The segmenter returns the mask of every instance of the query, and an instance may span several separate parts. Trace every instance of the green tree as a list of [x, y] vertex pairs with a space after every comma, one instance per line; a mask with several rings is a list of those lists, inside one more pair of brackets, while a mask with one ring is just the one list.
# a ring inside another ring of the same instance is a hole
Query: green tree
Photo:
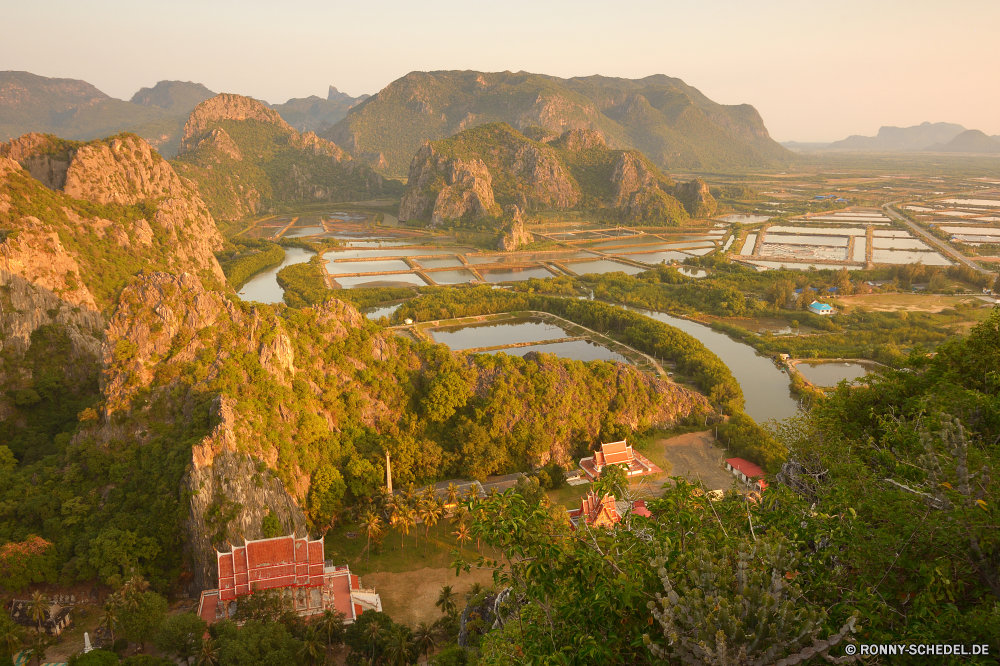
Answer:
[[262, 520], [261, 531], [264, 538], [273, 538], [282, 535], [283, 530], [279, 518], [270, 509], [269, 512]]
[[437, 632], [425, 622], [420, 622], [413, 634], [414, 645], [418, 652], [423, 652], [425, 656], [425, 663], [429, 658], [429, 652], [436, 647]]
[[276, 622], [281, 618], [285, 611], [285, 606], [279, 591], [272, 589], [254, 590], [251, 594], [240, 597], [237, 607], [232, 619], [236, 622], [243, 623], [250, 621], [255, 621], [263, 623]]
[[120, 619], [121, 615], [118, 606], [115, 602], [109, 600], [103, 605], [99, 621], [99, 625], [107, 629], [110, 633], [112, 645], [115, 641], [115, 631], [120, 625]]
[[69, 657], [68, 666], [115, 666], [121, 662], [117, 654], [109, 650], [103, 649], [95, 649], [90, 652], [77, 654]]
[[392, 666], [407, 666], [416, 655], [416, 651], [414, 643], [412, 639], [410, 630], [406, 627], [401, 625], [395, 625], [390, 633], [388, 637], [385, 654], [388, 664]]
[[333, 646], [343, 643], [345, 633], [344, 614], [340, 612], [327, 609], [319, 619], [317, 625], [317, 629], [322, 636], [326, 647], [328, 656]]
[[445, 614], [451, 615], [458, 611], [456, 601], [457, 596], [451, 585], [444, 585], [440, 591], [438, 598], [434, 604]]
[[426, 556], [427, 546], [429, 539], [429, 529], [435, 525], [443, 515], [443, 509], [436, 499], [432, 499], [423, 501], [420, 511], [420, 515], [425, 525], [425, 541], [424, 556]]
[[154, 641], [156, 648], [161, 652], [172, 655], [181, 660], [187, 662], [201, 651], [203, 638], [206, 628], [206, 624], [202, 618], [193, 613], [182, 613], [169, 616], [164, 620], [156, 634]]
[[42, 633], [42, 623], [48, 616], [50, 609], [50, 603], [46, 595], [40, 591], [37, 590], [33, 592], [27, 608], [29, 616], [32, 620], [36, 622], [38, 634]]
[[431, 382], [423, 401], [424, 413], [430, 421], [443, 423], [452, 417], [457, 410], [465, 406], [471, 393], [472, 389], [467, 380], [456, 370], [441, 370]]
[[325, 647], [321, 636], [314, 627], [307, 627], [305, 634], [302, 638], [298, 653], [299, 658], [307, 663], [311, 666], [315, 666], [318, 661], [325, 656]]
[[366, 546], [366, 562], [370, 561], [370, 548], [372, 539], [377, 538], [382, 529], [382, 520], [374, 510], [368, 510], [362, 520], [360, 527], [365, 532], [367, 541]]
[[146, 564], [154, 559], [160, 552], [159, 543], [153, 537], [142, 537], [132, 531], [109, 527], [103, 530], [91, 543], [88, 561], [102, 580], [112, 585], [121, 584], [130, 573], [137, 571], [142, 572], [146, 570]]
[[128, 641], [142, 645], [153, 640], [166, 615], [168, 605], [165, 599], [157, 593], [149, 591], [135, 595], [135, 605], [121, 614], [120, 623], [122, 634]]
[[19, 651], [23, 643], [24, 637], [22, 630], [14, 622], [7, 613], [2, 613], [0, 616], [0, 655], [10, 658]]
[[347, 486], [339, 470], [330, 464], [320, 466], [314, 474], [310, 489], [309, 506], [313, 522], [317, 525], [326, 526], [339, 515]]

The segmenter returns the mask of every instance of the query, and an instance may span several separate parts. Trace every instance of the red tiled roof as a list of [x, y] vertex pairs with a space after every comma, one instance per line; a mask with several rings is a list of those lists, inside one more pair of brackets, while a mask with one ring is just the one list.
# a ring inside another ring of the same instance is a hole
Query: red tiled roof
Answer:
[[250, 542], [246, 547], [248, 563], [250, 569], [294, 562], [294, 540], [293, 536], [288, 536]]
[[363, 608], [358, 604], [354, 604], [355, 616], [355, 617], [360, 616], [363, 612]]
[[323, 541], [311, 541], [309, 545], [308, 561], [312, 564], [318, 564], [322, 566], [324, 562], [324, 546]]
[[329, 586], [334, 596], [334, 605], [337, 611], [344, 613], [347, 618], [355, 618], [352, 614], [352, 608], [349, 576], [343, 575], [332, 575], [329, 579]]
[[634, 515], [646, 517], [652, 517], [652, 515], [646, 507], [646, 502], [642, 500], [638, 500], [633, 503], [632, 512], [633, 516]]
[[764, 476], [764, 472], [759, 466], [741, 458], [731, 458], [726, 460], [726, 463], [749, 478]]
[[632, 451], [624, 439], [623, 441], [602, 444], [601, 451], [604, 460], [604, 464], [613, 464], [630, 463], [632, 459]]

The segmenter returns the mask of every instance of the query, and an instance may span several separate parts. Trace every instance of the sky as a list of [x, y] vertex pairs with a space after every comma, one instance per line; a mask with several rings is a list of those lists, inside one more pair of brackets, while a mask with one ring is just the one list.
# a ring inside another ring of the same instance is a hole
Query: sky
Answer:
[[874, 135], [881, 125], [910, 126], [926, 121], [954, 123], [1000, 135], [1000, 54], [994, 34], [1000, 23], [1000, 3], [996, 0], [837, 0], [787, 0], [615, 1], [508, 0], [504, 2], [433, 0], [312, 1], [150, 0], [1, 1], [5, 37], [0, 42], [0, 69], [28, 71], [43, 76], [86, 80], [113, 97], [126, 99], [161, 80], [194, 80], [214, 91], [239, 93], [276, 103], [295, 97], [326, 96], [329, 84], [352, 95], [371, 94], [410, 71], [452, 69], [529, 71], [564, 77], [594, 75], [639, 78], [657, 73], [677, 77], [722, 104], [751, 103], [760, 113], [773, 138], [782, 141], [834, 141], [852, 134]]

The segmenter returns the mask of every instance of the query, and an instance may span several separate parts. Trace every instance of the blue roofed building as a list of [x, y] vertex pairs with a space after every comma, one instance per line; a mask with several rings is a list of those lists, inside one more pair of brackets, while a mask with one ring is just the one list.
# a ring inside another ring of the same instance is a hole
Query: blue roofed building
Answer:
[[813, 301], [807, 308], [808, 311], [814, 314], [827, 316], [835, 314], [836, 310], [830, 305], [825, 303], [821, 303], [817, 301]]

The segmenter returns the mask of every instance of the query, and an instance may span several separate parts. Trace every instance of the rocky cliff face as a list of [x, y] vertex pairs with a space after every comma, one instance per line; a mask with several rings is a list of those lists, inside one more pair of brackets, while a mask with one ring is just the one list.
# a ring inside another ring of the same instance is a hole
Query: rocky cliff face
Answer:
[[278, 112], [268, 108], [257, 100], [239, 95], [222, 93], [200, 103], [191, 113], [185, 125], [182, 137], [181, 152], [192, 149], [199, 137], [210, 129], [212, 124], [221, 120], [233, 120], [238, 121], [251, 120], [275, 125], [284, 130], [294, 132], [295, 130], [283, 120]]
[[519, 211], [515, 210], [511, 215], [515, 218], [513, 222], [503, 228], [498, 236], [497, 243], [497, 249], [504, 251], [515, 251], [533, 242], [533, 235], [525, 229], [523, 223], [519, 218]]
[[675, 192], [676, 198], [682, 202], [692, 217], [709, 218], [713, 216], [717, 208], [717, 202], [711, 194], [708, 184], [701, 177], [686, 183], [677, 185]]
[[282, 119], [278, 112], [253, 99], [237, 95], [221, 94], [198, 105], [186, 122], [181, 152], [173, 164], [181, 175], [194, 181], [205, 194], [210, 210], [217, 219], [232, 221], [256, 214], [274, 202], [338, 201], [360, 199], [399, 189], [387, 183], [363, 161], [356, 161], [338, 145], [309, 131], [302, 134]]

